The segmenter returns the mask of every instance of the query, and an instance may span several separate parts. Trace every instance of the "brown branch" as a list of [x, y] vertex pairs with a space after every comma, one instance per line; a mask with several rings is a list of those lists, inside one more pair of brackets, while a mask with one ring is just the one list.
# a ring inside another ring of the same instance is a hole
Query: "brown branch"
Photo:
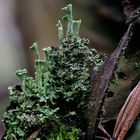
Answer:
[[97, 121], [98, 114], [101, 106], [101, 103], [105, 95], [105, 91], [106, 91], [113, 74], [113, 72], [118, 61], [120, 55], [124, 46], [128, 44], [129, 38], [130, 37], [133, 25], [134, 24], [130, 24], [126, 33], [120, 42], [118, 46], [114, 52], [113, 52], [111, 56], [107, 58], [103, 66], [102, 67], [101, 71], [96, 75], [93, 83], [92, 90], [91, 94], [88, 100], [86, 115], [87, 119], [87, 136], [86, 136], [88, 140], [92, 140], [93, 138], [93, 136], [96, 126], [98, 126]]

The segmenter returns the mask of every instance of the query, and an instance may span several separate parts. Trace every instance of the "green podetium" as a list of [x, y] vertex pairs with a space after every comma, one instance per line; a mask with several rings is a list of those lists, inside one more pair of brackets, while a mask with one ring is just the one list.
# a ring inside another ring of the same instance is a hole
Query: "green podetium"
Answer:
[[[67, 28], [66, 37], [70, 38], [71, 37], [75, 38], [79, 37], [79, 32], [80, 28], [81, 20], [73, 20], [72, 11], [72, 5], [70, 4], [65, 7], [61, 9], [65, 12], [65, 16], [63, 18], [67, 23]], [[63, 26], [60, 20], [58, 20], [57, 29], [58, 27], [58, 37], [60, 42], [62, 42], [63, 38], [64, 40], [64, 35]]]
[[32, 43], [34, 44], [30, 47], [31, 51], [32, 49], [35, 56], [36, 61], [38, 59], [40, 59], [38, 48], [38, 44], [36, 43]]
[[74, 20], [73, 23], [73, 34], [74, 38], [77, 38], [79, 36], [79, 32], [80, 28], [81, 20]]
[[61, 9], [65, 12], [65, 16], [62, 18], [67, 21], [67, 35], [71, 34], [72, 32], [73, 34], [73, 22], [72, 9], [72, 5], [70, 4], [65, 7]]
[[58, 22], [56, 26], [57, 26], [58, 30], [58, 36], [60, 43], [63, 39], [64, 35], [63, 30], [63, 26], [60, 20], [58, 20]]
[[38, 60], [40, 59], [36, 60], [35, 61], [35, 72], [36, 70], [35, 74], [35, 78], [36, 84], [39, 86], [37, 87], [42, 87], [43, 83], [43, 74], [45, 71], [44, 72], [45, 61], [43, 60]]
[[25, 91], [26, 89], [26, 84], [27, 70], [25, 69], [21, 70], [17, 70], [16, 72], [16, 75], [19, 77], [22, 82], [22, 90]]

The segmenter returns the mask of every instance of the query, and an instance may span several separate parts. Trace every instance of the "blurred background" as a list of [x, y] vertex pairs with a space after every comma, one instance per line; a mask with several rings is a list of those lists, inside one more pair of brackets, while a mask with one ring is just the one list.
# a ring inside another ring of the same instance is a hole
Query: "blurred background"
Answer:
[[82, 20], [81, 31], [80, 33], [82, 37], [89, 38], [91, 42], [90, 47], [94, 47], [100, 52], [105, 53], [109, 55], [116, 47], [120, 39], [124, 33], [126, 29], [125, 20], [122, 9], [120, 0], [112, 1], [114, 0], [0, 0], [0, 103], [1, 107], [0, 108], [1, 112], [3, 112], [2, 107], [6, 95], [8, 95], [8, 86], [13, 86], [19, 82], [15, 74], [16, 69], [27, 68], [31, 76], [34, 70], [33, 63], [33, 56], [29, 48], [33, 42], [37, 42], [39, 44], [40, 50], [45, 47], [50, 46], [57, 46], [58, 42], [56, 24], [58, 20], [63, 16], [63, 12], [61, 10], [66, 4], [71, 3], [73, 4], [73, 8], [74, 18]]

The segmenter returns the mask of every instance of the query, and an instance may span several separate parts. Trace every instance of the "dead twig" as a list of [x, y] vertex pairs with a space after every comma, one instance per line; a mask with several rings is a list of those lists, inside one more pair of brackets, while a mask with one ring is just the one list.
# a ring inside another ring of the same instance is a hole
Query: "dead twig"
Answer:
[[105, 136], [108, 140], [112, 140], [111, 136], [109, 134], [104, 128], [101, 123], [99, 123], [98, 128]]
[[97, 119], [99, 111], [102, 105], [101, 102], [102, 104], [103, 99], [105, 96], [106, 95], [105, 92], [106, 91], [112, 76], [116, 65], [118, 61], [118, 60], [123, 48], [127, 45], [131, 35], [132, 35], [132, 32], [133, 24], [130, 24], [127, 31], [114, 52], [111, 56], [107, 58], [99, 73], [95, 76], [93, 83], [92, 90], [91, 94], [88, 100], [86, 115], [87, 119], [87, 138], [88, 140], [92, 140], [95, 129], [98, 125]]

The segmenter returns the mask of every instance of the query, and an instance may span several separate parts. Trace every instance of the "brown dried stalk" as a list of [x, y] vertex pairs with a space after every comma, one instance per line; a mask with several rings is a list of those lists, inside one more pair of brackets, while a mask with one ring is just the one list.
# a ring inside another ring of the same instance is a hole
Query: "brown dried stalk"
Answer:
[[114, 131], [113, 136], [114, 139], [117, 140], [123, 140], [126, 134], [136, 118], [140, 112], [140, 82], [139, 82], [132, 92], [130, 94], [127, 99], [118, 116]]
[[95, 130], [98, 125], [97, 119], [99, 111], [102, 105], [103, 98], [105, 97], [105, 91], [106, 91], [112, 76], [116, 65], [118, 61], [118, 60], [123, 48], [127, 45], [130, 37], [132, 33], [133, 24], [130, 24], [127, 31], [122, 39], [119, 44], [115, 51], [113, 52], [111, 56], [107, 58], [103, 66], [102, 67], [101, 71], [96, 75], [95, 75], [92, 87], [92, 91], [91, 95], [88, 100], [86, 115], [87, 119], [87, 133], [86, 139], [91, 140], [93, 139], [93, 135]]

